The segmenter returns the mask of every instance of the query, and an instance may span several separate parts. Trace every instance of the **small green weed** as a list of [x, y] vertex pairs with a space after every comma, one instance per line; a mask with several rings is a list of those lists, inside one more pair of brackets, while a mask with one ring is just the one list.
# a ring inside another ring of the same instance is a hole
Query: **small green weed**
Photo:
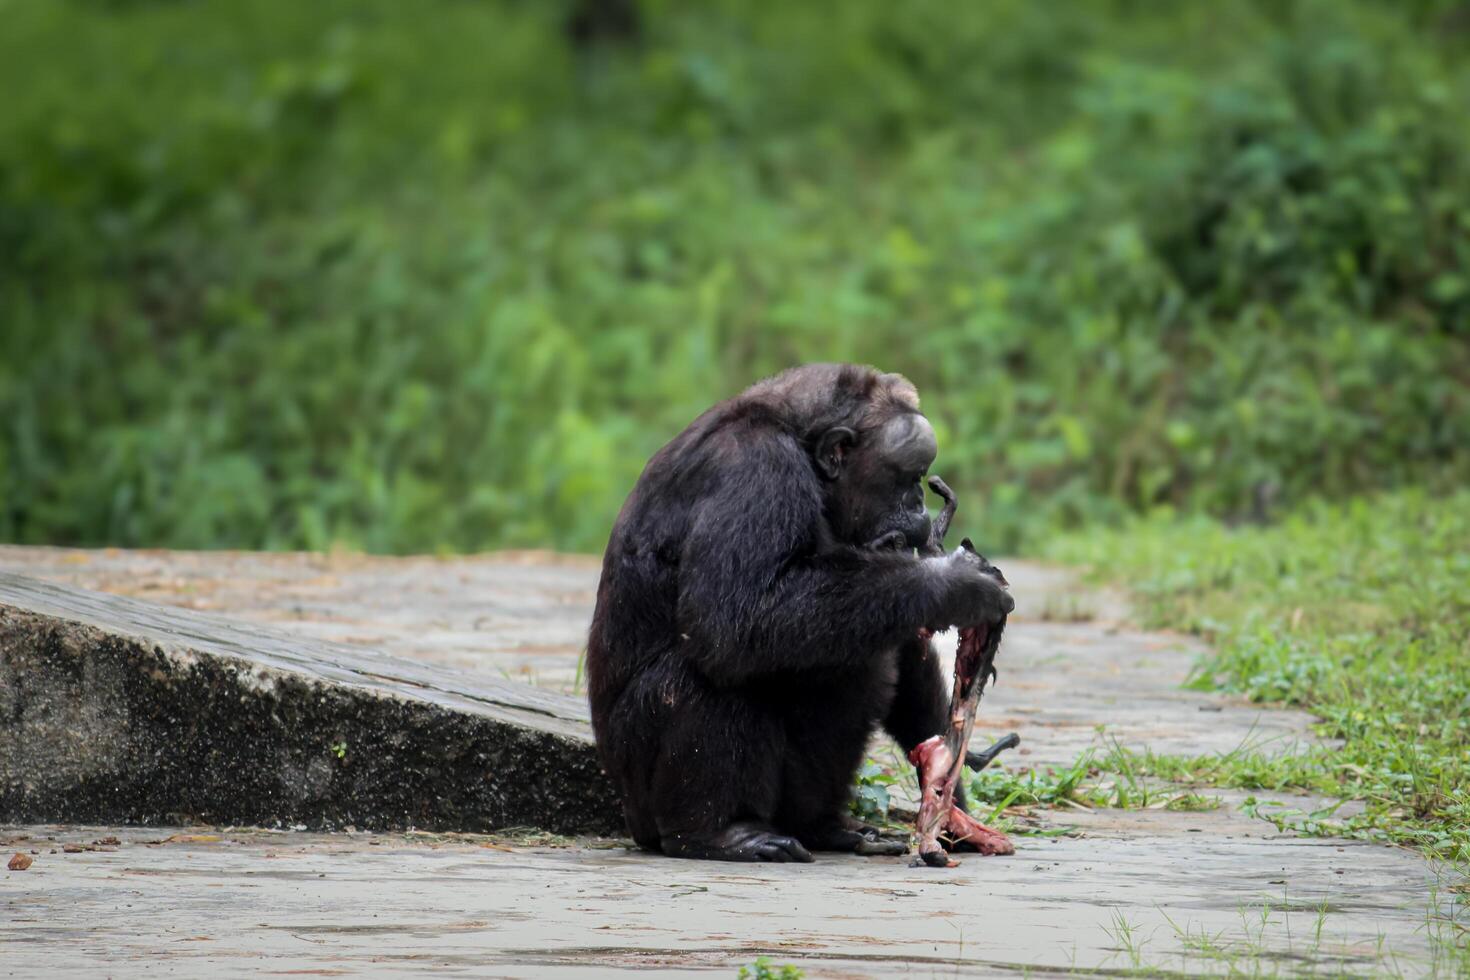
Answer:
[[1191, 792], [1181, 794], [1168, 801], [1164, 808], [1169, 810], [1187, 812], [1202, 812], [1217, 809], [1222, 805], [1222, 801], [1217, 797], [1210, 797]]
[[1052, 807], [1075, 803], [1091, 807], [1104, 805], [1105, 800], [1097, 791], [1084, 785], [1087, 779], [1098, 774], [1092, 752], [1088, 751], [1063, 770], [1050, 767], [1011, 771], [998, 763], [978, 772], [965, 771], [965, 788], [969, 799], [977, 804], [990, 804], [998, 811], [1011, 806], [1035, 805]]
[[801, 980], [805, 975], [803, 970], [788, 964], [773, 966], [768, 957], [759, 957], [750, 965], [740, 967], [737, 977], [741, 980]]
[[1116, 944], [1119, 950], [1128, 956], [1130, 970], [1142, 970], [1145, 965], [1142, 951], [1150, 940], [1142, 936], [1140, 929], [1135, 924], [1131, 923], [1121, 911], [1114, 909], [1112, 926], [1103, 926], [1105, 931]]
[[1110, 751], [1100, 756], [1092, 750], [1085, 751], [1068, 766], [1019, 769], [1012, 771], [997, 763], [979, 773], [965, 772], [966, 791], [970, 800], [993, 807], [990, 817], [993, 821], [1006, 809], [1013, 806], [1083, 809], [1110, 807], [1122, 809], [1163, 808], [1181, 810], [1209, 810], [1220, 806], [1220, 800], [1166, 785], [1163, 780], [1151, 780], [1132, 755], [1115, 745]]
[[582, 694], [586, 678], [586, 671], [587, 649], [585, 646], [580, 651], [576, 665], [573, 683], [572, 692], [575, 696]]

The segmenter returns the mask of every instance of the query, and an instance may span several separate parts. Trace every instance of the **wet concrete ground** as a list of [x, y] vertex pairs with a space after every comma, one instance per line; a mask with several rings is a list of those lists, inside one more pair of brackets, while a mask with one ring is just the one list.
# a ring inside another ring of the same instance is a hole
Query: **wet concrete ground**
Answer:
[[[1041, 827], [1071, 828], [1067, 837], [1021, 836], [1012, 858], [965, 857], [957, 870], [912, 869], [904, 859], [820, 856], [816, 866], [756, 866], [679, 862], [629, 851], [614, 842], [541, 842], [502, 837], [285, 833], [191, 828], [0, 828], [5, 853], [36, 851], [30, 870], [0, 873], [0, 976], [272, 973], [391, 975], [431, 968], [471, 976], [607, 975], [614, 970], [724, 973], [764, 955], [817, 976], [1052, 974], [1076, 970], [1296, 974], [1453, 973], [1448, 948], [1432, 941], [1433, 911], [1448, 912], [1457, 896], [1417, 854], [1373, 844], [1287, 837], [1238, 810], [1239, 794], [1214, 811], [1050, 811], [1036, 815]], [[207, 610], [316, 638], [358, 643], [458, 669], [492, 672], [571, 690], [596, 578], [595, 562], [531, 555], [449, 559], [0, 549], [0, 569]], [[977, 742], [1013, 729], [1025, 740], [1011, 766], [1060, 764], [1105, 741], [1193, 753], [1230, 750], [1245, 742], [1284, 748], [1308, 736], [1309, 718], [1178, 689], [1197, 650], [1181, 639], [1127, 629], [1116, 600], [1082, 593], [1058, 570], [1003, 561], [1020, 604], [1002, 650], [1000, 684], [982, 705]], [[68, 840], [96, 848], [67, 853]]]
[[[1422, 896], [1431, 883], [1427, 866], [1390, 849], [1242, 834], [1227, 821], [1156, 814], [1074, 839], [1027, 840], [1012, 859], [969, 860], [950, 872], [910, 868], [902, 858], [827, 857], [812, 867], [677, 862], [618, 849], [509, 846], [489, 839], [395, 836], [182, 832], [172, 840], [157, 830], [31, 830], [36, 839], [11, 844], [40, 850], [30, 871], [0, 878], [0, 974], [68, 976], [163, 974], [201, 976], [232, 972], [387, 975], [427, 968], [470, 976], [606, 975], [615, 970], [732, 973], [761, 955], [802, 966], [811, 976], [1051, 974], [1079, 968], [1275, 973], [1314, 969], [1366, 973], [1423, 967]], [[107, 833], [121, 838], [117, 849], [51, 854], [58, 841], [96, 841]]]

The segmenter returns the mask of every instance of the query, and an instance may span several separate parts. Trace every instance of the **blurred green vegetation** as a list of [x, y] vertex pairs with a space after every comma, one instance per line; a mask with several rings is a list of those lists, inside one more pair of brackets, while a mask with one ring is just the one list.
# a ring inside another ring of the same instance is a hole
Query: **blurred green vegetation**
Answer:
[[1447, 487], [1470, 474], [1470, 13], [1451, 1], [940, 3], [643, 2], [647, 36], [638, 45], [574, 52], [563, 38], [561, 6], [493, 0], [22, 0], [5, 4], [0, 66], [0, 540], [84, 544], [466, 550], [524, 544], [595, 550], [647, 456], [713, 400], [800, 360], [858, 360], [910, 375], [941, 432], [941, 472], [960, 488], [988, 549], [1022, 548], [1050, 529], [1162, 507], [1248, 517], [1271, 503], [1410, 483]]

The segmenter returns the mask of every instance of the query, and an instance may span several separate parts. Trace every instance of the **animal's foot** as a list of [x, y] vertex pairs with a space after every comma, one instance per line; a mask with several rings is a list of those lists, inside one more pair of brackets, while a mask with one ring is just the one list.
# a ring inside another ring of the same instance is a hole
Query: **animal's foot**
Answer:
[[1020, 745], [1019, 737], [1015, 732], [1007, 735], [982, 752], [966, 751], [966, 766], [975, 771], [980, 771], [990, 765], [1001, 752]]
[[882, 830], [849, 817], [844, 817], [840, 823], [813, 834], [803, 835], [802, 840], [811, 850], [823, 850], [855, 853], [864, 856], [897, 856], [908, 852], [907, 835], [886, 833]]
[[809, 863], [814, 860], [808, 849], [796, 838], [781, 834], [768, 827], [753, 823], [737, 823], [713, 834], [690, 833], [664, 836], [661, 841], [661, 848], [667, 856], [711, 860], [784, 863], [789, 862]]
[[953, 861], [949, 856], [948, 852], [941, 848], [933, 851], [922, 852], [910, 863], [910, 867], [927, 867], [949, 868], [958, 866], [958, 862]]

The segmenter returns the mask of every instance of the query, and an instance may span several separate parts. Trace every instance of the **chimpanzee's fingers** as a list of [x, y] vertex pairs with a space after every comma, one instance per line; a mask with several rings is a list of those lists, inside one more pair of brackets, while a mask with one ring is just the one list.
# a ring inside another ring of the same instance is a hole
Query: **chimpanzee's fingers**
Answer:
[[812, 863], [814, 859], [812, 855], [805, 846], [795, 839], [790, 837], [779, 838], [783, 847], [793, 860], [803, 863]]
[[875, 551], [902, 550], [907, 542], [906, 536], [901, 531], [891, 531], [875, 539], [869, 543], [868, 548]]
[[997, 593], [994, 598], [1000, 615], [1008, 615], [1015, 610], [1015, 601], [1013, 595], [1004, 586], [997, 582]]
[[972, 771], [980, 771], [989, 766], [1001, 752], [1019, 745], [1020, 741], [1018, 734], [1010, 733], [982, 752], [966, 751], [966, 764]]
[[854, 853], [863, 856], [894, 856], [908, 853], [908, 846], [905, 841], [888, 838], [881, 838], [874, 840], [866, 839], [858, 843], [854, 849]]
[[987, 567], [975, 565], [976, 556], [969, 552], [957, 550], [952, 555], [961, 556], [961, 560], [968, 561], [982, 576], [985, 610], [985, 620], [994, 623], [1015, 610], [1015, 599], [1008, 589], [997, 579], [989, 575]]

